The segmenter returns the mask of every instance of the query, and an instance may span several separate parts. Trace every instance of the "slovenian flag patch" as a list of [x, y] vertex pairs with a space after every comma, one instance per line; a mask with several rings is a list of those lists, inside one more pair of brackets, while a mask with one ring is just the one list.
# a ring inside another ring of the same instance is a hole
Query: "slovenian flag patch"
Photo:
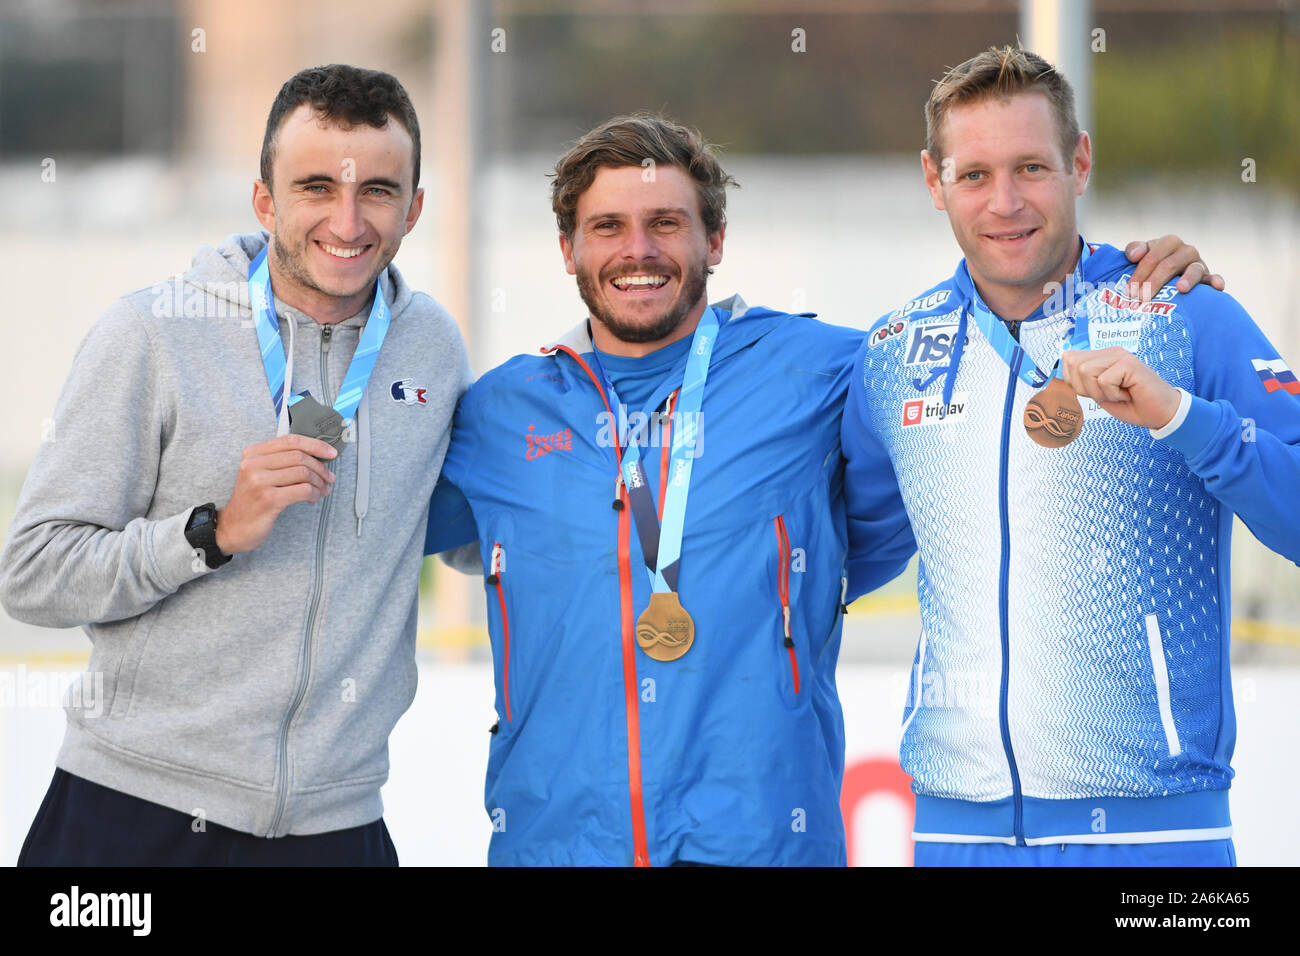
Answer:
[[1271, 393], [1279, 389], [1294, 395], [1300, 395], [1300, 383], [1295, 374], [1281, 358], [1272, 360], [1254, 359], [1252, 363], [1266, 391]]

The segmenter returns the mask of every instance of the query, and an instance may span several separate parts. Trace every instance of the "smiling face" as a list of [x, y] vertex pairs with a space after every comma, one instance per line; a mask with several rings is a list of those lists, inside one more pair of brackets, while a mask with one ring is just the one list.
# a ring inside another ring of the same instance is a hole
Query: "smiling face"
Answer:
[[936, 209], [946, 211], [972, 276], [987, 304], [1003, 318], [1016, 319], [1029, 315], [1049, 294], [1048, 283], [1062, 281], [1074, 266], [1078, 252], [1075, 200], [1084, 192], [1092, 164], [1088, 135], [1082, 132], [1071, 156], [1061, 156], [1060, 139], [1050, 103], [1042, 93], [1024, 92], [1006, 99], [990, 97], [950, 108], [941, 130], [942, 160], [922, 152], [925, 180]]
[[706, 270], [721, 262], [725, 227], [706, 235], [694, 182], [682, 168], [660, 165], [651, 176], [642, 166], [600, 167], [591, 184], [578, 199], [573, 238], [561, 235], [560, 243], [568, 273], [577, 277], [579, 292], [593, 319], [593, 337], [598, 348], [615, 354], [644, 355], [692, 333], [706, 305]]
[[349, 129], [319, 121], [307, 103], [288, 115], [277, 134], [271, 185], [260, 180], [255, 184], [253, 202], [258, 219], [273, 236], [269, 261], [274, 295], [322, 322], [340, 321], [359, 312], [370, 298], [375, 280], [396, 254], [403, 237], [414, 227], [422, 208], [423, 189], [413, 191], [414, 161], [411, 137], [399, 122], [391, 118], [383, 129], [363, 124]]

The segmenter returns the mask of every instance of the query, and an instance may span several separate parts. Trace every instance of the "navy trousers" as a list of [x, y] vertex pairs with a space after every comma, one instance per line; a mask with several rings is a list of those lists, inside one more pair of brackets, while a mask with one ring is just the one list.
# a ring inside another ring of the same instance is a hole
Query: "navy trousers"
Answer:
[[382, 819], [357, 827], [318, 834], [267, 839], [206, 821], [197, 830], [193, 816], [126, 794], [57, 769], [18, 858], [17, 866], [398, 866], [397, 853]]

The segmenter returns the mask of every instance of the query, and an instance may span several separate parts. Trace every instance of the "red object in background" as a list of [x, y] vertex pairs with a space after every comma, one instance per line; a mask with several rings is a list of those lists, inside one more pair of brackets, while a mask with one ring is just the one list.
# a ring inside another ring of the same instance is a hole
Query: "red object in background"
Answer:
[[849, 866], [857, 865], [854, 856], [854, 818], [856, 809], [863, 800], [880, 793], [896, 795], [908, 809], [907, 824], [904, 835], [908, 865], [912, 864], [913, 848], [911, 833], [915, 811], [914, 797], [911, 790], [911, 779], [901, 768], [896, 758], [871, 758], [856, 761], [848, 765], [845, 770], [841, 795], [841, 810], [846, 832]]

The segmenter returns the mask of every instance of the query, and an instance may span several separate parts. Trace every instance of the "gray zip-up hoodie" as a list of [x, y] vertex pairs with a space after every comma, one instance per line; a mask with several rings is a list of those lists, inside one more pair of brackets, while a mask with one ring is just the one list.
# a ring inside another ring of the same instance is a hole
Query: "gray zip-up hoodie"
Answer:
[[[247, 266], [268, 240], [265, 233], [229, 237], [218, 249], [202, 248], [186, 276], [125, 295], [89, 331], [57, 405], [53, 430], [29, 471], [0, 560], [0, 600], [13, 618], [48, 627], [84, 626], [93, 646], [85, 688], [102, 685], [103, 693], [72, 693], [58, 767], [88, 780], [261, 837], [316, 833], [368, 824], [383, 815], [379, 789], [388, 777], [387, 736], [414, 696], [417, 589], [429, 500], [446, 450], [454, 407], [471, 380], [466, 351], [455, 322], [431, 297], [411, 291], [391, 264], [380, 280], [393, 318], [356, 417], [355, 435], [331, 466], [337, 477], [331, 494], [317, 504], [295, 503], [280, 514], [266, 543], [211, 572], [193, 553], [182, 532], [193, 507], [211, 501], [222, 507], [231, 496], [244, 447], [275, 437], [276, 418], [247, 301]], [[293, 389], [330, 404], [343, 378], [370, 310], [330, 327], [277, 302], [285, 348], [289, 321], [296, 323]]]

